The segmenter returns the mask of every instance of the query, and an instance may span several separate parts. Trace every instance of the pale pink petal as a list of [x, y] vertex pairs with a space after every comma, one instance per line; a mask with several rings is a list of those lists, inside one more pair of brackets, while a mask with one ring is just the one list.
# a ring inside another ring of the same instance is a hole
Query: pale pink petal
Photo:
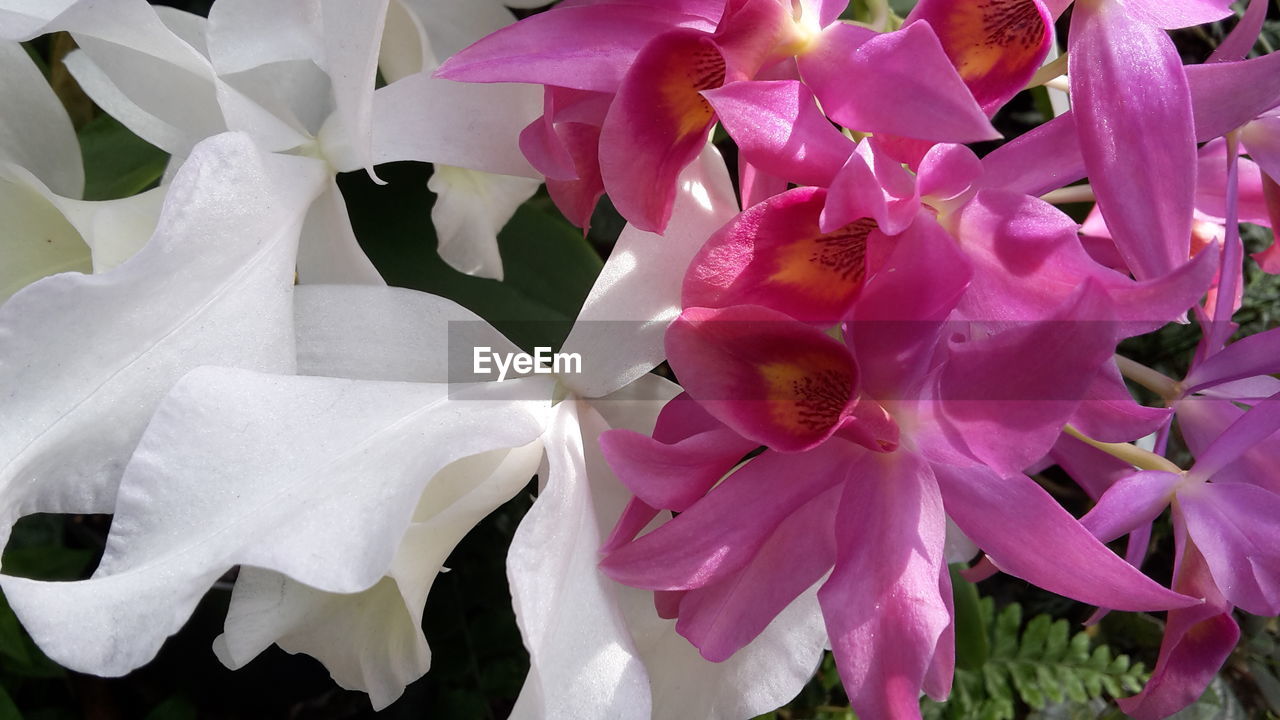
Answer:
[[1229, 602], [1253, 614], [1271, 616], [1280, 613], [1280, 530], [1274, 521], [1280, 514], [1280, 496], [1258, 487], [1241, 483], [1207, 483], [1178, 492], [1178, 501], [1186, 519], [1187, 531], [1203, 554], [1216, 584]]
[[1093, 508], [1079, 522], [1101, 541], [1108, 542], [1134, 531], [1143, 525], [1151, 523], [1172, 501], [1176, 487], [1181, 479], [1179, 475], [1163, 471], [1142, 471], [1120, 480], [1104, 493]]

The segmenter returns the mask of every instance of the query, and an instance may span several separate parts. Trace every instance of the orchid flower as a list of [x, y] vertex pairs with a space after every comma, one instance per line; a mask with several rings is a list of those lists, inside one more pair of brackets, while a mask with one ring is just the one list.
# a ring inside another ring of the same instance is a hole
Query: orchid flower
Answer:
[[[547, 85], [544, 117], [522, 134], [522, 149], [539, 170], [558, 181], [584, 183], [565, 190], [559, 199], [570, 218], [582, 223], [600, 192], [607, 191], [621, 214], [638, 227], [659, 232], [668, 223], [677, 173], [694, 158], [717, 116], [701, 93], [738, 81], [803, 78], [837, 122], [860, 131], [887, 132], [921, 140], [961, 142], [997, 137], [926, 21], [887, 35], [836, 21], [845, 3], [808, 1], [793, 5], [779, 0], [735, 0], [731, 2], [679, 2], [643, 8], [624, 2], [603, 2], [566, 6], [529, 18], [470, 47], [442, 66], [439, 76], [475, 82], [519, 81]], [[593, 52], [562, 44], [565, 35], [591, 36]], [[766, 197], [748, 189], [743, 198], [760, 199]]]
[[[943, 550], [947, 516], [1004, 570], [1061, 593], [1098, 603], [1102, 587], [1115, 589], [1131, 606], [1172, 607], [1193, 604], [1154, 585], [1104, 548], [1019, 470], [1032, 462], [1039, 446], [1046, 449], [1089, 385], [1090, 377], [1055, 371], [1036, 376], [1014, 369], [1029, 347], [1066, 367], [1099, 366], [1114, 346], [1114, 337], [1084, 333], [1068, 339], [1058, 322], [1036, 323], [953, 346], [943, 330], [973, 281], [972, 264], [936, 224], [915, 223], [897, 239], [882, 270], [868, 280], [845, 328], [849, 348], [775, 310], [745, 304], [716, 310], [689, 307], [668, 333], [668, 358], [690, 397], [669, 406], [651, 439], [618, 431], [604, 436], [605, 458], [637, 497], [612, 537], [602, 568], [621, 582], [658, 591], [659, 612], [680, 619], [676, 627], [711, 660], [729, 658], [792, 599], [833, 571], [818, 594], [847, 691], [859, 714], [916, 717], [919, 688], [938, 698], [947, 694], [951, 672], [949, 590]], [[1091, 315], [1103, 294], [1089, 280], [1058, 312]], [[631, 540], [663, 506], [681, 512], [674, 521]], [[767, 450], [738, 468], [742, 456], [763, 443]], [[738, 592], [746, 587], [775, 589], [770, 594]], [[1058, 387], [1031, 386], [1049, 376]], [[972, 399], [1034, 397], [1043, 401]], [[1070, 390], [1060, 384], [1068, 377], [1079, 378]]]
[[[20, 37], [66, 29], [79, 39], [82, 51], [68, 57], [66, 65], [92, 99], [139, 135], [180, 159], [197, 140], [228, 129], [246, 131], [267, 150], [322, 157], [335, 172], [374, 168], [373, 164], [397, 160], [442, 161], [449, 165], [527, 177], [497, 180], [448, 169], [432, 183], [444, 198], [436, 213], [447, 260], [464, 271], [501, 276], [495, 236], [517, 205], [536, 189], [532, 170], [514, 150], [514, 132], [534, 114], [534, 98], [518, 88], [475, 90], [429, 80], [430, 65], [422, 65], [398, 82], [376, 92], [374, 86], [388, 0], [355, 6], [318, 0], [296, 0], [279, 6], [233, 0], [217, 2], [208, 20], [166, 8], [154, 9], [140, 0], [113, 0], [111, 12], [84, 4], [32, 18], [45, 24]], [[304, 282], [383, 283], [355, 241], [339, 189], [331, 182], [313, 208], [299, 260], [299, 277]], [[407, 41], [402, 40], [387, 52], [391, 68], [406, 70]], [[506, 114], [476, 112], [496, 105], [508, 107]], [[417, 16], [409, 25], [421, 29], [431, 18]], [[427, 52], [425, 35], [419, 35], [417, 53]], [[113, 17], [99, 22], [99, 12]]]

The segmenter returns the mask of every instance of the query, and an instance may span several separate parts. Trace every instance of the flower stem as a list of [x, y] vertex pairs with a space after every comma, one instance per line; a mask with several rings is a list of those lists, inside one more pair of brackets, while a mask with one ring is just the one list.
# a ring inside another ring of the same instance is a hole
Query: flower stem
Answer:
[[1182, 469], [1167, 459], [1161, 456], [1128, 443], [1112, 443], [1099, 441], [1085, 435], [1070, 425], [1064, 427], [1065, 433], [1093, 447], [1113, 456], [1142, 470], [1158, 470], [1175, 473], [1183, 473]]
[[1171, 378], [1153, 369], [1126, 357], [1116, 354], [1115, 360], [1122, 375], [1149, 390], [1161, 396], [1167, 403], [1176, 400], [1181, 394], [1178, 383]]

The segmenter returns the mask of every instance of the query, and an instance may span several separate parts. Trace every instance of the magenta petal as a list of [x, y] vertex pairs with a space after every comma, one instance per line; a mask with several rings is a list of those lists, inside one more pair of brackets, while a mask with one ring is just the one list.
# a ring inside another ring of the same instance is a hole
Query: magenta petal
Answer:
[[682, 297], [683, 306], [721, 308], [733, 305], [761, 305], [808, 323], [830, 326], [841, 321], [858, 298], [867, 270], [867, 245], [876, 225], [871, 219], [858, 218], [831, 232], [822, 232], [819, 220], [829, 194], [821, 188], [806, 187], [793, 189], [748, 208], [711, 236], [692, 261], [684, 281]]
[[865, 217], [871, 218], [886, 235], [899, 235], [913, 222], [920, 207], [919, 196], [916, 190], [915, 178], [896, 161], [881, 152], [875, 139], [868, 139], [858, 145], [830, 184], [827, 201], [822, 213], [819, 226], [823, 232], [830, 232]]
[[1242, 456], [1257, 444], [1280, 431], [1280, 392], [1256, 405], [1234, 422], [1207, 448], [1197, 456], [1191, 475], [1202, 478], [1210, 478], [1217, 472]]
[[884, 266], [868, 283], [845, 329], [846, 338], [858, 361], [863, 388], [873, 397], [887, 400], [913, 396], [924, 379], [945, 321], [968, 288], [972, 274], [969, 262], [952, 237], [931, 218], [921, 218], [894, 240], [896, 245]]
[[1249, 155], [1265, 174], [1274, 180], [1280, 179], [1280, 115], [1273, 114], [1255, 119], [1243, 127], [1239, 136]]
[[1270, 616], [1280, 614], [1280, 528], [1275, 521], [1280, 515], [1280, 496], [1253, 485], [1237, 483], [1207, 483], [1179, 491], [1178, 501], [1185, 516], [1187, 531], [1203, 554], [1217, 585], [1230, 603], [1254, 614]]
[[[1194, 396], [1177, 401], [1176, 406], [1179, 429], [1194, 457], [1203, 457], [1220, 438], [1227, 441], [1233, 440], [1226, 431], [1246, 414], [1234, 401], [1214, 397]], [[1276, 493], [1280, 493], [1280, 476], [1275, 470], [1280, 464], [1280, 435], [1274, 434], [1259, 441], [1248, 443], [1239, 457], [1214, 470], [1211, 477], [1214, 483], [1245, 483], [1254, 484]], [[1200, 470], [1209, 468], [1207, 464], [1198, 464], [1192, 470], [1202, 477]], [[1273, 380], [1268, 389], [1275, 393], [1275, 385], [1280, 383], [1269, 376], [1260, 379]]]
[[1041, 65], [1053, 42], [1052, 21], [1048, 11], [1039, 0], [1000, 0], [977, 3], [967, 0], [921, 0], [909, 14], [907, 24], [925, 20], [933, 27], [952, 62], [978, 102], [991, 115], [1024, 87]]
[[840, 133], [820, 112], [811, 92], [797, 80], [736, 82], [702, 93], [714, 109], [722, 125], [738, 145], [740, 157], [769, 173], [801, 185], [828, 186], [854, 149], [854, 142]]
[[1124, 5], [1125, 11], [1137, 21], [1157, 28], [1172, 29], [1187, 27], [1213, 22], [1232, 15], [1230, 0], [1131, 0]]
[[728, 577], [749, 563], [779, 524], [803, 505], [846, 478], [850, 464], [864, 451], [846, 443], [833, 442], [803, 454], [765, 452], [736, 471], [685, 512], [655, 530], [611, 552], [601, 563], [601, 570], [614, 579], [630, 586], [658, 590], [684, 590], [703, 587]]
[[950, 517], [1002, 570], [1045, 589], [1093, 605], [1124, 610], [1152, 610], [1191, 606], [1199, 601], [1161, 587], [1105, 547], [1040, 486], [1023, 474], [1002, 477], [982, 466], [963, 467], [937, 464], [933, 467]]
[[598, 162], [598, 151], [600, 139], [600, 128], [593, 125], [574, 122], [567, 122], [559, 125], [556, 130], [575, 166], [576, 179], [555, 179], [547, 176], [546, 184], [549, 195], [567, 219], [577, 227], [588, 229], [596, 206], [605, 189]]
[[715, 112], [699, 92], [722, 85], [725, 77], [725, 60], [709, 35], [690, 30], [672, 31], [654, 39], [638, 54], [605, 118], [600, 140], [600, 169], [606, 190], [621, 215], [639, 229], [661, 234], [670, 218], [677, 191], [677, 179], [683, 168], [695, 159], [706, 143]]
[[1172, 409], [1142, 406], [1135, 401], [1126, 386], [1114, 362], [1108, 362], [1102, 367], [1090, 386], [1071, 420], [1072, 425], [1089, 437], [1106, 442], [1130, 442], [1154, 433], [1167, 422], [1172, 414]]
[[702, 17], [659, 11], [652, 7], [626, 4], [598, 4], [587, 6], [568, 6], [537, 14], [495, 32], [448, 58], [435, 73], [436, 77], [469, 82], [521, 82], [607, 92], [615, 91], [640, 50], [653, 38], [676, 27], [683, 27], [711, 32], [715, 26]]
[[1280, 373], [1280, 327], [1251, 335], [1229, 345], [1192, 369], [1183, 383], [1188, 395], [1210, 386], [1254, 376]]
[[1118, 481], [1105, 492], [1091, 511], [1081, 518], [1081, 524], [1102, 542], [1109, 542], [1153, 521], [1167, 507], [1173, 498], [1175, 489], [1181, 478], [1178, 474], [1161, 471], [1142, 471]]
[[[799, 65], [803, 78], [820, 100], [827, 115], [840, 124], [864, 132], [884, 133], [937, 142], [972, 142], [1000, 137], [951, 64], [931, 27], [926, 22], [918, 22], [894, 32], [877, 35], [865, 40], [852, 53], [824, 50], [800, 56]], [[844, 36], [828, 28], [817, 42], [821, 45], [844, 42]], [[818, 65], [830, 62], [827, 68]]]
[[664, 444], [644, 435], [623, 429], [611, 430], [601, 435], [601, 449], [610, 467], [626, 487], [651, 507], [683, 511], [700, 498], [750, 451], [759, 446], [755, 443], [744, 439], [726, 427], [693, 436], [674, 444]]
[[1266, 18], [1269, 3], [1264, 0], [1249, 0], [1248, 6], [1241, 19], [1210, 56], [1207, 62], [1239, 61], [1249, 54], [1257, 40]]
[[921, 197], [928, 197], [937, 201], [953, 199], [970, 189], [982, 176], [984, 172], [983, 164], [972, 151], [964, 145], [952, 144], [937, 144], [929, 150], [919, 164], [918, 177], [918, 192]]
[[1076, 223], [1059, 210], [1037, 198], [999, 190], [982, 190], [960, 210], [954, 229], [975, 264], [974, 288], [965, 299], [964, 313], [977, 320], [1028, 320], [1047, 316], [1079, 287], [1084, 278], [1092, 278], [1112, 300], [1117, 321], [1123, 321], [1112, 328], [1117, 338], [1150, 332], [1184, 315], [1186, 310], [1202, 296], [1215, 271], [1212, 255], [1201, 253], [1191, 263], [1182, 262], [1173, 272], [1146, 282], [1136, 282], [1097, 263], [1086, 253], [1078, 237]]
[[943, 556], [946, 520], [937, 486], [928, 467], [914, 455], [899, 453], [880, 457], [850, 477], [837, 516], [837, 556], [835, 570], [818, 594], [840, 675], [854, 711], [864, 718], [919, 718], [919, 696], [940, 639], [952, 620], [939, 590], [939, 571], [945, 571]]
[[844, 346], [821, 331], [798, 322], [788, 316], [760, 306], [735, 306], [724, 309], [688, 308], [666, 331], [666, 349], [669, 362], [683, 386], [709, 413], [745, 437], [783, 452], [796, 452], [816, 447], [842, 427], [856, 405], [857, 368]]
[[939, 592], [944, 602], [950, 622], [939, 637], [933, 658], [924, 680], [923, 691], [931, 698], [938, 701], [943, 701], [950, 695], [955, 672], [955, 618], [953, 589], [948, 567], [944, 564], [939, 570]]
[[[1280, 97], [1280, 53], [1271, 53], [1261, 57], [1239, 62], [1191, 65], [1184, 68], [1191, 92], [1196, 140], [1206, 142], [1242, 126], [1276, 104]], [[1038, 195], [1082, 179], [1086, 173], [1073, 112], [1068, 112], [1018, 137], [994, 151], [983, 159], [986, 175], [983, 179], [984, 186]]]
[[745, 567], [736, 573], [714, 584], [688, 591], [680, 603], [677, 631], [699, 649], [703, 657], [713, 662], [722, 662], [756, 638], [782, 610], [830, 570], [835, 560], [835, 535], [834, 524], [842, 487], [836, 486], [815, 497], [780, 523]]
[[1231, 614], [1232, 609], [1215, 585], [1203, 558], [1192, 542], [1181, 551], [1173, 587], [1189, 596], [1205, 598], [1205, 604], [1169, 611], [1157, 664], [1143, 692], [1133, 697], [1119, 699], [1119, 704], [1126, 714], [1138, 720], [1163, 720], [1192, 703], [1199, 698], [1233, 650], [1240, 636], [1240, 631]]
[[1058, 440], [1050, 452], [1050, 456], [1092, 499], [1097, 500], [1116, 482], [1134, 473], [1133, 466], [1071, 436], [1063, 434]]
[[1016, 474], [1047, 453], [1090, 386], [1100, 366], [1112, 356], [1115, 344], [1112, 325], [1106, 319], [1109, 303], [1092, 282], [1088, 280], [1057, 314], [1041, 321], [1017, 326], [991, 337], [951, 345], [950, 356], [939, 383], [940, 411], [961, 435], [969, 453], [1003, 474]]
[[603, 555], [611, 552], [633, 540], [659, 514], [659, 510], [648, 505], [637, 498], [632, 498], [626, 506], [611, 532], [602, 545], [599, 552]]
[[1073, 13], [1071, 26], [1070, 75], [1073, 103], [1083, 157], [1104, 216], [1118, 247], [1136, 278], [1141, 280], [1164, 275], [1185, 262], [1188, 256], [1196, 172], [1195, 137], [1189, 86], [1179, 57], [1167, 33], [1132, 20], [1122, 6], [1108, 4], [1085, 11], [1085, 5]]
[[835, 22], [849, 5], [849, 0], [801, 0], [804, 13], [807, 17], [812, 12], [817, 18], [819, 27], [825, 27]]
[[766, 200], [775, 195], [785, 192], [790, 185], [785, 179], [765, 172], [749, 162], [740, 159], [739, 167], [740, 207], [748, 208]]

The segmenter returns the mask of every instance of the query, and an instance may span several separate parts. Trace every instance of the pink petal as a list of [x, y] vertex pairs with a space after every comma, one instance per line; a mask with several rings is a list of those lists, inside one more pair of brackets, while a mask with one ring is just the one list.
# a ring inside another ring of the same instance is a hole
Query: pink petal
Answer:
[[726, 61], [708, 34], [690, 30], [678, 30], [657, 37], [637, 55], [603, 124], [600, 143], [600, 169], [606, 189], [619, 213], [640, 230], [662, 233], [670, 218], [677, 190], [676, 181], [682, 169], [696, 158], [706, 141], [715, 113], [699, 92], [720, 86], [725, 79]]
[[1247, 57], [1257, 40], [1266, 19], [1268, 4], [1265, 0], [1250, 0], [1247, 9], [1241, 19], [1210, 56], [1207, 62], [1239, 61]]
[[1186, 519], [1187, 532], [1202, 552], [1215, 582], [1229, 602], [1253, 614], [1271, 616], [1280, 614], [1280, 528], [1275, 521], [1280, 515], [1280, 496], [1253, 485], [1236, 483], [1207, 483], [1179, 492], [1178, 501]]
[[836, 441], [800, 455], [765, 452], [729, 476], [700, 501], [659, 528], [608, 554], [600, 564], [601, 570], [617, 581], [635, 587], [658, 590], [686, 590], [706, 586], [728, 577], [749, 563], [775, 530], [791, 514], [847, 477], [849, 466], [864, 451], [846, 443]]
[[830, 570], [835, 560], [835, 520], [842, 487], [836, 486], [815, 497], [781, 522], [746, 566], [736, 573], [714, 584], [688, 591], [680, 603], [677, 631], [699, 649], [703, 657], [713, 662], [722, 662], [756, 638], [779, 613]]
[[1106, 362], [1094, 379], [1071, 420], [1071, 424], [1089, 437], [1106, 442], [1130, 442], [1154, 433], [1170, 419], [1172, 412], [1169, 408], [1146, 407], [1137, 403], [1129, 392], [1115, 364]]
[[1112, 328], [1118, 338], [1150, 332], [1179, 317], [1202, 296], [1214, 272], [1213, 256], [1202, 254], [1190, 263], [1183, 262], [1170, 274], [1145, 282], [1136, 282], [1095, 262], [1085, 251], [1077, 236], [1077, 225], [1061, 211], [1036, 198], [998, 190], [982, 190], [959, 213], [955, 231], [976, 266], [974, 289], [965, 299], [965, 313], [980, 320], [1026, 320], [1046, 316], [1078, 289], [1083, 278], [1092, 278], [1114, 302], [1114, 310], [1120, 323]]
[[735, 306], [724, 309], [688, 308], [669, 328], [666, 337], [667, 357], [682, 385], [709, 413], [745, 437], [783, 452], [809, 450], [829, 438], [845, 421], [855, 406], [856, 366], [845, 347], [816, 328], [804, 325], [781, 313], [760, 306]]
[[821, 232], [818, 219], [829, 194], [818, 187], [795, 188], [746, 209], [712, 236], [693, 259], [685, 278], [682, 298], [683, 306], [721, 308], [733, 305], [751, 304], [764, 306], [805, 322], [830, 326], [842, 320], [856, 301], [867, 273], [866, 254], [869, 235], [877, 229], [871, 218], [860, 218], [832, 232]]
[[1050, 452], [1050, 456], [1095, 502], [1117, 481], [1134, 473], [1133, 466], [1075, 438], [1064, 434], [1058, 440]]
[[975, 98], [990, 116], [1025, 86], [1042, 63], [1053, 42], [1052, 19], [1040, 0], [998, 0], [994, 2], [976, 3], [966, 0], [922, 0], [910, 13], [906, 22], [926, 21], [935, 29], [944, 49]]
[[1241, 129], [1240, 138], [1250, 156], [1267, 175], [1274, 180], [1280, 179], [1280, 115], [1271, 115], [1258, 118], [1247, 124]]
[[939, 572], [946, 569], [943, 561], [946, 521], [937, 485], [928, 467], [913, 455], [898, 453], [877, 458], [862, 471], [851, 474], [837, 515], [837, 556], [835, 568], [819, 595], [840, 674], [854, 712], [865, 718], [919, 718], [919, 696], [944, 631], [951, 622], [946, 603], [940, 595]]
[[1176, 50], [1165, 32], [1136, 22], [1118, 4], [1095, 7], [1081, 5], [1071, 18], [1070, 75], [1073, 104], [1083, 157], [1105, 218], [1119, 249], [1136, 278], [1142, 280], [1162, 276], [1184, 263], [1188, 256], [1195, 183], [1195, 133], [1188, 82]]
[[628, 430], [612, 430], [601, 435], [601, 449], [610, 467], [626, 487], [649, 506], [683, 512], [701, 497], [748, 453], [759, 445], [742, 438], [727, 427], [696, 435], [673, 444], [664, 444], [644, 435]]
[[794, 80], [762, 82], [758, 81], [736, 82], [703, 93], [726, 130], [738, 145], [740, 156], [766, 172], [802, 185], [829, 186], [854, 148], [854, 142], [840, 133], [821, 112], [808, 88]]
[[547, 176], [546, 183], [548, 194], [567, 219], [577, 227], [588, 229], [596, 206], [605, 189], [598, 162], [598, 151], [601, 131], [598, 126], [574, 122], [565, 122], [555, 129], [573, 163], [575, 179], [554, 179]]
[[1280, 327], [1248, 336], [1229, 345], [1221, 351], [1214, 354], [1191, 370], [1184, 382], [1187, 394], [1197, 392], [1207, 387], [1235, 380], [1261, 375], [1280, 373]]
[[561, 6], [551, 11], [537, 14], [495, 32], [447, 59], [435, 73], [436, 77], [472, 82], [521, 82], [607, 92], [616, 91], [638, 54], [650, 40], [679, 26], [711, 33], [715, 26], [705, 18], [678, 13], [662, 12], [653, 7], [620, 3], [585, 6]]
[[1158, 28], [1173, 29], [1203, 24], [1220, 20], [1231, 15], [1230, 0], [1131, 0], [1124, 5], [1125, 9], [1136, 21]]
[[739, 182], [741, 202], [741, 207], [750, 207], [787, 190], [789, 185], [785, 179], [762, 171], [750, 162], [739, 159]]
[[922, 218], [894, 240], [893, 252], [880, 270], [868, 283], [845, 329], [846, 337], [859, 363], [862, 385], [870, 396], [886, 400], [914, 396], [927, 371], [945, 321], [968, 287], [972, 273], [969, 262], [952, 237], [932, 219]]
[[920, 206], [914, 177], [898, 162], [881, 151], [878, 143], [872, 138], [859, 144], [831, 183], [827, 202], [820, 218], [820, 230], [830, 232], [865, 217], [872, 219], [886, 235], [899, 235], [915, 218]]
[[966, 451], [1004, 475], [1018, 473], [1046, 453], [1088, 389], [1101, 365], [1111, 357], [1115, 346], [1112, 325], [1105, 318], [1110, 304], [1089, 280], [1055, 315], [1015, 327], [988, 338], [950, 344], [950, 356], [939, 381], [940, 411], [960, 435]]
[[971, 150], [965, 146], [956, 144], [940, 144], [932, 147], [921, 160], [918, 171], [918, 192], [921, 197], [929, 197], [936, 202], [955, 198], [971, 188], [981, 177], [984, 171], [983, 164]]
[[1222, 434], [1197, 456], [1191, 475], [1202, 478], [1208, 478], [1239, 458], [1259, 443], [1280, 431], [1280, 392], [1257, 404], [1232, 423]]
[[1118, 700], [1121, 710], [1137, 720], [1162, 720], [1191, 704], [1202, 694], [1235, 647], [1241, 633], [1231, 614], [1232, 608], [1215, 586], [1204, 559], [1192, 542], [1181, 543], [1178, 565], [1173, 584], [1175, 589], [1191, 596], [1205, 598], [1205, 604], [1169, 611], [1156, 667], [1144, 690], [1136, 696]]
[[805, 82], [814, 90], [829, 117], [844, 126], [864, 132], [885, 133], [938, 142], [972, 142], [1000, 137], [957, 73], [928, 23], [920, 21], [895, 32], [868, 36], [833, 25], [822, 33], [816, 49], [799, 57], [799, 66]]
[[1106, 548], [1034, 481], [1022, 474], [1002, 477], [981, 466], [965, 467], [935, 464], [934, 471], [945, 502], [947, 514], [1002, 570], [1045, 589], [1093, 605], [1126, 610], [1151, 610], [1191, 606], [1199, 601], [1163, 588]]
[[1172, 501], [1176, 487], [1182, 478], [1177, 474], [1161, 471], [1145, 471], [1132, 474], [1114, 484], [1102, 496], [1092, 510], [1081, 519], [1080, 523], [1102, 542], [1109, 542], [1154, 521]]

